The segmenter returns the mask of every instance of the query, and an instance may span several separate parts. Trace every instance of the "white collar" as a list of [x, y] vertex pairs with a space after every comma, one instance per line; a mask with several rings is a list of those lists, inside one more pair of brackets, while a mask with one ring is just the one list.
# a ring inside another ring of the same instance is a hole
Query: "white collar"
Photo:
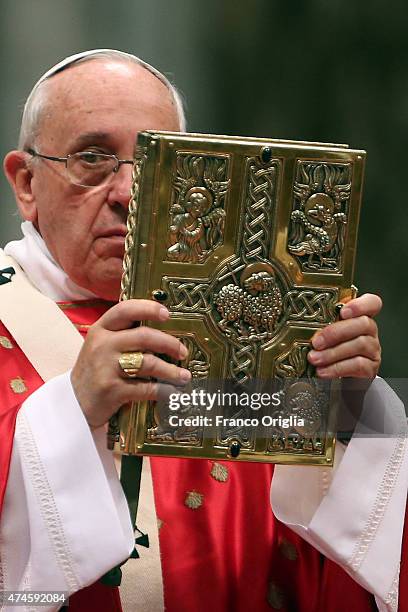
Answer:
[[55, 301], [77, 300], [95, 298], [95, 294], [79, 286], [71, 280], [54, 259], [48, 249], [44, 241], [31, 222], [24, 221], [21, 226], [24, 237], [20, 240], [9, 242], [4, 249], [5, 254], [13, 257], [25, 272], [33, 285], [42, 293]]

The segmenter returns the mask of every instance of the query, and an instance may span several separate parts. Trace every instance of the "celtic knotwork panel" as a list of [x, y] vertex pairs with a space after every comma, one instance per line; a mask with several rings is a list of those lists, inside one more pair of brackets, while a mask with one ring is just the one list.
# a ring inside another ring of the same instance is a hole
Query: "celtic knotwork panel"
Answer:
[[247, 159], [247, 190], [245, 204], [245, 217], [241, 249], [244, 261], [248, 261], [261, 258], [268, 259], [273, 227], [272, 221], [275, 205], [276, 184], [279, 162], [276, 160], [266, 165], [257, 156]]
[[305, 288], [303, 289], [294, 289], [287, 292], [283, 299], [283, 309], [288, 320], [311, 323], [330, 323], [335, 321], [336, 317], [336, 305], [338, 301], [338, 289], [327, 289], [323, 291], [318, 289]]
[[229, 172], [229, 157], [212, 155], [194, 155], [179, 152], [176, 157], [176, 171], [173, 182], [172, 204], [169, 211], [169, 221], [167, 259], [174, 261], [189, 263], [203, 263], [214, 250], [222, 244], [224, 239], [225, 211], [225, 198], [230, 183]]
[[146, 147], [138, 147], [132, 174], [131, 198], [129, 204], [129, 208], [127, 222], [127, 233], [125, 241], [125, 253], [123, 263], [123, 272], [121, 280], [121, 291], [120, 300], [126, 300], [130, 298], [130, 276], [132, 264], [132, 253], [134, 245], [134, 231], [136, 226], [139, 210], [140, 196], [143, 180], [143, 169], [146, 159]]
[[302, 270], [317, 272], [341, 272], [343, 263], [343, 253], [348, 215], [349, 202], [351, 191], [351, 182], [352, 166], [348, 163], [342, 164], [338, 163], [334, 164], [305, 161], [298, 161], [296, 177], [293, 189], [294, 201], [288, 241], [288, 250], [300, 263]]
[[178, 278], [173, 280], [167, 277], [163, 277], [162, 284], [162, 289], [168, 294], [168, 299], [166, 303], [169, 309], [173, 311], [188, 313], [205, 313], [211, 309], [211, 305], [209, 291], [209, 283], [198, 282], [194, 280], [180, 281]]
[[[182, 281], [176, 278], [163, 277], [162, 288], [168, 295], [167, 305], [170, 310], [182, 313], [194, 313], [201, 314], [210, 313], [214, 302], [217, 309], [222, 315], [219, 325], [224, 332], [228, 329], [228, 325], [239, 319], [243, 312], [245, 302], [245, 315], [250, 323], [251, 301], [250, 294], [233, 282], [223, 285], [220, 293], [215, 293], [215, 281], [199, 282], [193, 279]], [[270, 333], [273, 329], [275, 320], [282, 302], [284, 320], [308, 323], [327, 323], [334, 322], [337, 316], [336, 305], [339, 301], [338, 290], [328, 288], [324, 290], [310, 287], [290, 289], [284, 291], [282, 296], [282, 290], [277, 287], [276, 293], [260, 293], [257, 300], [252, 300], [252, 306], [257, 302], [260, 307], [265, 306], [262, 316]], [[245, 266], [241, 266], [239, 270], [229, 276], [230, 281], [237, 277]], [[243, 337], [241, 332], [237, 337]]]
[[243, 385], [255, 377], [257, 361], [255, 355], [255, 348], [254, 343], [242, 342], [239, 344], [230, 344], [228, 366], [228, 377], [236, 383]]
[[272, 221], [275, 210], [276, 184], [279, 167], [279, 160], [273, 160], [265, 164], [259, 157], [247, 158], [243, 215], [244, 221], [237, 247], [238, 256], [233, 265], [222, 270], [219, 276], [219, 281], [214, 288], [213, 301], [214, 305], [213, 316], [219, 330], [230, 339], [228, 374], [236, 384], [244, 384], [253, 378], [256, 373], [257, 355], [260, 344], [269, 338], [275, 333], [282, 311], [282, 292], [274, 269], [268, 262], [273, 231]]
[[[202, 445], [203, 437], [203, 406], [199, 402], [186, 405], [182, 404], [177, 407], [177, 421], [184, 424], [175, 426], [170, 421], [173, 414], [169, 401], [150, 402], [148, 413], [148, 422], [146, 436], [146, 440], [152, 443], [169, 443], [193, 445]], [[197, 341], [195, 337], [190, 335], [179, 338], [189, 351], [187, 361], [184, 365], [192, 372], [192, 387], [204, 390], [209, 373], [210, 365], [210, 357], [208, 353]], [[184, 422], [190, 417], [191, 425]]]

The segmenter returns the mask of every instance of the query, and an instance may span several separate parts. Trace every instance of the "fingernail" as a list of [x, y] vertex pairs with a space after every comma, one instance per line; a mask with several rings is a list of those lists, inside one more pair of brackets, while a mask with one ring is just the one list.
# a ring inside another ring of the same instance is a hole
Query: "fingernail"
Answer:
[[312, 363], [317, 364], [321, 362], [321, 355], [318, 351], [312, 350], [311, 352], [310, 350], [308, 357], [309, 357], [309, 361], [314, 362]]
[[353, 315], [351, 308], [347, 307], [343, 307], [340, 312], [340, 315], [342, 319], [347, 319], [352, 317]]
[[312, 339], [312, 344], [314, 349], [320, 350], [324, 348], [326, 344], [324, 338], [322, 334], [316, 334]]
[[159, 316], [160, 320], [167, 320], [169, 317], [169, 312], [166, 307], [161, 307], [159, 311]]
[[188, 354], [188, 350], [183, 344], [180, 346], [179, 353], [179, 357], [180, 359], [184, 359], [187, 355]]
[[189, 370], [185, 369], [181, 369], [180, 373], [179, 374], [179, 378], [181, 382], [182, 383], [186, 383], [190, 381], [191, 379], [191, 374]]

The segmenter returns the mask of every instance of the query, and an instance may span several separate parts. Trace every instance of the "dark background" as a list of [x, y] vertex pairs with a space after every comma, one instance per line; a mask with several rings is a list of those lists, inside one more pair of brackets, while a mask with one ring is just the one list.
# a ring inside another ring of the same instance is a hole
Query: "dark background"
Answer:
[[[361, 293], [368, 291], [381, 294], [385, 307], [379, 319], [383, 348], [382, 376], [405, 378], [407, 370], [406, 316], [408, 304], [406, 284], [407, 229], [406, 198], [408, 171], [405, 149], [408, 131], [408, 65], [407, 6], [404, 1], [393, 2], [332, 0], [141, 0], [2, 0], [0, 26], [1, 53], [0, 142], [2, 156], [16, 144], [22, 106], [35, 80], [49, 67], [67, 55], [86, 49], [104, 47], [117, 48], [140, 56], [170, 76], [183, 93], [187, 103], [188, 130], [195, 131], [347, 143], [368, 152], [355, 281]], [[14, 211], [13, 199], [5, 180], [1, 178], [0, 236], [1, 244], [19, 236], [19, 221]]]

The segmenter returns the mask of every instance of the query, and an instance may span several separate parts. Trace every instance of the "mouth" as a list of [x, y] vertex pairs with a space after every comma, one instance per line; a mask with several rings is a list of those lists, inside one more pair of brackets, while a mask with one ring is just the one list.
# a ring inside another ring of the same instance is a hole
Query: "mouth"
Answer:
[[120, 227], [114, 227], [101, 233], [98, 237], [103, 238], [110, 238], [112, 237], [125, 238], [127, 234], [127, 232], [126, 228]]
[[111, 257], [123, 259], [125, 251], [125, 238], [127, 234], [126, 228], [122, 226], [116, 226], [101, 232], [97, 237], [95, 241], [95, 247], [97, 252], [104, 258]]

